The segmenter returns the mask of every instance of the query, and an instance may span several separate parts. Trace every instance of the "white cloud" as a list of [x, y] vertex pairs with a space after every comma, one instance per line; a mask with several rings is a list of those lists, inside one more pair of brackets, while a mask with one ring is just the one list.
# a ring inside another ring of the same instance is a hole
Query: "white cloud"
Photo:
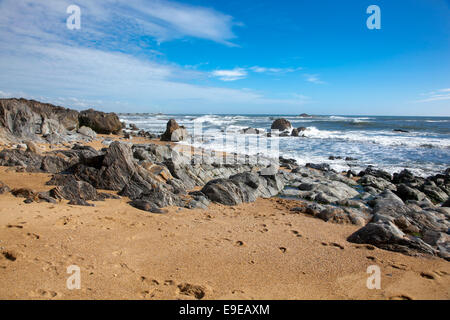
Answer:
[[216, 70], [212, 72], [212, 76], [216, 77], [223, 81], [233, 81], [243, 79], [247, 76], [247, 72], [245, 69], [239, 68], [234, 68], [236, 69], [228, 70]]
[[424, 99], [414, 101], [417, 102], [421, 103], [424, 102], [429, 102], [446, 100], [450, 100], [450, 88], [443, 88], [445, 89], [441, 89], [433, 91], [428, 93], [422, 94], [420, 94], [427, 97]]
[[321, 80], [320, 79], [318, 74], [305, 74], [306, 80], [306, 81], [317, 84], [324, 84], [325, 82]]
[[289, 73], [301, 70], [303, 69], [301, 67], [293, 68], [272, 68], [256, 66], [254, 66], [250, 68], [250, 70], [256, 73], [263, 73], [276, 74]]
[[44, 39], [48, 41], [65, 40], [88, 40], [105, 38], [112, 43], [128, 40], [137, 34], [143, 36], [147, 35], [155, 38], [160, 42], [185, 37], [191, 37], [205, 39], [229, 45], [234, 45], [229, 41], [235, 38], [232, 28], [238, 24], [230, 16], [212, 9], [162, 0], [136, 0], [132, 1], [120, 0], [104, 0], [100, 1], [84, 0], [77, 0], [76, 4], [81, 7], [81, 29], [76, 33], [69, 34], [66, 29], [65, 21], [69, 15], [66, 12], [66, 8], [74, 2], [70, 0], [48, 0], [44, 1], [34, 0], [3, 0], [0, 4], [0, 10], [3, 14], [0, 23], [0, 29], [4, 31], [1, 35], [10, 38], [18, 36]]
[[[226, 44], [234, 37], [232, 27], [234, 23], [232, 18], [212, 9], [162, 1], [148, 1], [138, 0], [131, 2], [110, 0], [98, 1], [76, 0], [82, 11], [81, 31], [68, 31], [65, 22], [67, 5], [72, 4], [71, 0], [22, 1], [4, 0], [0, 2], [0, 11], [3, 17], [0, 21], [0, 39], [2, 46], [0, 53], [0, 96], [29, 98], [80, 109], [89, 107], [120, 112], [149, 112], [156, 106], [163, 112], [198, 112], [215, 108], [236, 108], [235, 112], [241, 111], [243, 106], [261, 111], [259, 107], [264, 104], [270, 110], [274, 104], [278, 107], [303, 104], [303, 100], [297, 98], [275, 99], [268, 98], [263, 93], [245, 89], [232, 89], [203, 85], [197, 81], [211, 76], [211, 72], [201, 72], [191, 67], [186, 68], [165, 61], [159, 53], [142, 56], [143, 49], [133, 42], [137, 36], [149, 35], [161, 42], [183, 37], [196, 37]], [[222, 80], [229, 81], [245, 78], [248, 73], [246, 69], [237, 68], [230, 70], [215, 70], [212, 74]]]

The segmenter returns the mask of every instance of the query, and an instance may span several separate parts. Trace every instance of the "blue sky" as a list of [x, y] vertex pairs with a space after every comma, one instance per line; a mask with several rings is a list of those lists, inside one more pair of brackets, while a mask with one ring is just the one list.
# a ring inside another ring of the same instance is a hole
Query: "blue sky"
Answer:
[[[354, 0], [241, 1], [196, 0], [179, 2], [160, 0], [137, 0], [131, 1], [109, 0], [98, 1], [78, 0], [0, 0], [0, 70], [0, 96], [32, 98], [78, 109], [90, 107], [117, 112], [214, 113], [315, 114], [396, 115], [435, 115], [450, 116], [450, 2], [446, 0]], [[71, 3], [81, 7], [81, 30], [70, 30], [66, 28], [67, 8]], [[381, 8], [381, 30], [369, 30], [366, 25], [368, 6], [374, 4]]]

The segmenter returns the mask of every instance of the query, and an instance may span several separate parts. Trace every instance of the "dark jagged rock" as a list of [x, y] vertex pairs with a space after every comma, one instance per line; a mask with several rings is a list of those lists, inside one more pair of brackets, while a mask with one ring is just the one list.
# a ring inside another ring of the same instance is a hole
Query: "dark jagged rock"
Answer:
[[[381, 178], [387, 181], [391, 182], [392, 180], [392, 175], [384, 170], [376, 169], [372, 166], [368, 166], [365, 170], [360, 172], [358, 175], [361, 177], [365, 176], [366, 175], [370, 175], [379, 178]], [[349, 157], [345, 159], [348, 161], [353, 160], [357, 160]]]
[[395, 224], [388, 220], [379, 220], [375, 222], [371, 222], [351, 235], [347, 240], [354, 243], [367, 244], [371, 244], [383, 249], [401, 252], [410, 255], [415, 255], [418, 253], [423, 253], [432, 255], [436, 255], [436, 250], [419, 238], [404, 234]]
[[386, 189], [392, 190], [396, 190], [396, 186], [388, 181], [380, 177], [376, 177], [368, 174], [366, 174], [357, 182], [360, 184], [365, 188], [370, 187], [374, 188], [378, 190], [382, 191]]
[[37, 172], [40, 171], [43, 156], [37, 154], [22, 150], [14, 149], [5, 149], [0, 152], [0, 166], [17, 166], [29, 168], [28, 172], [29, 171], [33, 171]]
[[418, 187], [424, 183], [424, 179], [423, 178], [415, 177], [413, 173], [406, 169], [405, 169], [398, 173], [394, 173], [394, 175], [392, 181], [394, 184], [398, 184], [402, 183], [407, 185], [411, 187]]
[[445, 201], [448, 197], [448, 194], [440, 188], [432, 181], [427, 181], [422, 185], [421, 189], [424, 194], [431, 200], [436, 203], [440, 203]]
[[272, 122], [271, 129], [274, 130], [284, 131], [287, 130], [291, 130], [292, 126], [290, 122], [287, 120], [283, 118], [279, 118]]
[[71, 200], [75, 201], [79, 199], [86, 200], [100, 200], [96, 189], [90, 184], [84, 181], [78, 181], [69, 179], [62, 185], [58, 186], [55, 188], [51, 189], [49, 193], [51, 197], [58, 199], [62, 199]]
[[79, 125], [89, 127], [97, 133], [104, 134], [108, 134], [112, 133], [115, 134], [119, 133], [122, 129], [122, 125], [118, 117], [115, 113], [106, 113], [98, 111], [90, 109], [83, 111], [79, 113]]
[[448, 198], [442, 205], [442, 207], [450, 207], [450, 198]]
[[36, 192], [35, 191], [28, 188], [14, 188], [11, 192], [15, 197], [28, 198], [34, 198], [36, 194]]
[[310, 168], [322, 171], [330, 171], [331, 169], [329, 164], [323, 163], [321, 164], [307, 163], [305, 166], [309, 168]]
[[161, 141], [167, 141], [178, 142], [187, 139], [188, 135], [187, 131], [183, 126], [179, 126], [175, 119], [170, 119], [167, 124], [166, 126], [166, 130], [161, 136]]
[[294, 128], [291, 133], [291, 136], [298, 137], [299, 136], [299, 132], [297, 128]]
[[210, 181], [203, 187], [202, 192], [204, 194], [212, 201], [231, 206], [239, 204], [243, 202], [244, 197], [243, 193], [237, 185], [230, 180], [224, 179], [216, 179]]
[[234, 205], [246, 202], [253, 202], [259, 197], [270, 197], [276, 195], [283, 189], [284, 185], [280, 180], [277, 175], [271, 175], [263, 176], [253, 172], [244, 172], [233, 175], [228, 179], [215, 179], [208, 182], [201, 191], [209, 200], [227, 205]]
[[403, 184], [399, 184], [395, 193], [404, 201], [411, 200], [421, 201], [425, 199], [426, 195], [418, 190], [407, 186], [408, 185]]

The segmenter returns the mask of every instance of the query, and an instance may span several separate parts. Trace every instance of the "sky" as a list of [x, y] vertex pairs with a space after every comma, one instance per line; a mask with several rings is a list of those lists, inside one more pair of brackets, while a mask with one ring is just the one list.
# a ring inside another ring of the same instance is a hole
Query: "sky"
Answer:
[[[161, 0], [0, 0], [0, 97], [25, 97], [81, 110], [91, 107], [101, 110], [119, 112], [154, 112], [196, 114], [298, 114], [450, 116], [450, 0], [340, 0], [270, 0], [193, 0], [180, 2]], [[380, 8], [380, 29], [369, 29], [366, 22], [371, 15], [366, 9], [375, 4]], [[71, 4], [80, 7], [80, 29], [67, 28], [67, 20], [72, 14], [66, 10]]]

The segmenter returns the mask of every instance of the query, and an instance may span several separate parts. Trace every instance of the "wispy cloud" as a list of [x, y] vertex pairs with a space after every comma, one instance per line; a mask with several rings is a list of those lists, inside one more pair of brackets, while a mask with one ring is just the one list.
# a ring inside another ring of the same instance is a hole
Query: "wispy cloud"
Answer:
[[0, 97], [18, 96], [50, 102], [68, 107], [81, 108], [91, 107], [114, 111], [151, 111], [157, 106], [160, 111], [182, 112], [229, 106], [240, 109], [244, 106], [260, 111], [259, 106], [288, 106], [304, 104], [303, 100], [297, 98], [271, 99], [263, 93], [245, 89], [232, 89], [207, 85], [199, 81], [212, 75], [224, 81], [242, 79], [248, 75], [248, 70], [240, 68], [230, 70], [200, 71], [192, 67], [185, 67], [168, 62], [155, 43], [149, 44], [153, 39], [159, 42], [185, 38], [199, 38], [230, 45], [235, 36], [232, 30], [235, 23], [233, 18], [213, 9], [164, 1], [143, 1], [108, 0], [98, 1], [76, 0], [82, 11], [81, 30], [71, 31], [67, 30], [65, 21], [68, 15], [65, 10], [72, 0], [48, 0], [44, 1], [30, 0], [2, 0], [0, 4], [2, 15], [0, 22], [0, 39], [2, 46], [0, 53]]
[[426, 98], [417, 100], [414, 102], [420, 102], [418, 103], [425, 102], [439, 101], [446, 100], [450, 100], [450, 88], [443, 88], [445, 89], [441, 89], [426, 93], [425, 93], [421, 95], [426, 96]]
[[159, 42], [168, 41], [179, 38], [190, 37], [210, 40], [232, 46], [231, 40], [235, 38], [232, 28], [239, 24], [234, 21], [233, 17], [209, 8], [184, 4], [162, 0], [154, 0], [150, 1], [140, 0], [129, 1], [121, 0], [104, 0], [100, 1], [82, 0], [77, 0], [76, 4], [81, 7], [82, 21], [82, 31], [69, 33], [65, 28], [65, 20], [68, 16], [65, 9], [74, 2], [70, 0], [48, 0], [44, 1], [34, 0], [3, 0], [0, 4], [0, 9], [3, 14], [0, 24], [0, 28], [8, 33], [8, 38], [19, 36], [30, 38], [38, 38], [53, 41], [61, 40], [78, 42], [82, 40], [106, 40], [113, 46], [122, 43], [131, 44], [136, 41], [133, 37], [137, 34], [144, 36], [151, 36]]
[[216, 70], [212, 72], [213, 76], [218, 78], [223, 81], [233, 81], [243, 79], [247, 76], [247, 72], [245, 69], [239, 68], [234, 68], [236, 69], [228, 70]]
[[216, 77], [223, 81], [231, 81], [240, 80], [246, 78], [248, 74], [252, 72], [260, 74], [279, 75], [298, 71], [303, 69], [301, 67], [293, 68], [280, 68], [266, 67], [254, 66], [247, 68], [235, 68], [231, 70], [216, 70], [212, 72], [212, 76]]
[[254, 66], [248, 69], [256, 73], [261, 73], [278, 74], [289, 73], [301, 70], [303, 69], [301, 67], [293, 68], [276, 68], [266, 67]]
[[320, 79], [318, 74], [305, 74], [306, 80], [307, 81], [316, 84], [324, 84], [325, 82], [321, 80]]

